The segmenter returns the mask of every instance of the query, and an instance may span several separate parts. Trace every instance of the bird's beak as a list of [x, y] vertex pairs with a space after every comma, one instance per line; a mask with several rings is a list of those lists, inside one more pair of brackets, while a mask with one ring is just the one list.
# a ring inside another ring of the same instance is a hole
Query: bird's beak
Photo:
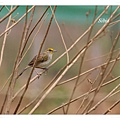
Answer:
[[57, 50], [54, 50], [54, 52], [57, 52]]

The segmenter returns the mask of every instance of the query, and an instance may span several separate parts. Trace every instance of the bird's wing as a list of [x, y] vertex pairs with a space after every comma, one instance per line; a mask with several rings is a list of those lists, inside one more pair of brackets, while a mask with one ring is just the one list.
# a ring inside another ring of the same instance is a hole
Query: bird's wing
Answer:
[[37, 54], [29, 63], [28, 65], [31, 66], [33, 65], [35, 60], [36, 60]]
[[[44, 62], [48, 60], [48, 56], [44, 53], [43, 54], [39, 56], [37, 61], [36, 65], [40, 63]], [[37, 57], [37, 54], [31, 61], [28, 65], [30, 66], [34, 66], [33, 65]]]

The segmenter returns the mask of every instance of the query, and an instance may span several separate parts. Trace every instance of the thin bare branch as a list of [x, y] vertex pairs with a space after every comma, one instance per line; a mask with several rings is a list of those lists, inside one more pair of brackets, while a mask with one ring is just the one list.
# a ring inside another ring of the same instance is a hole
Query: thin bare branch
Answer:
[[[0, 68], [2, 63], [3, 58], [4, 50], [7, 38], [8, 34], [8, 32], [6, 32], [4, 36], [2, 47], [0, 57]], [[9, 17], [8, 22], [6, 26], [6, 28], [7, 30], [9, 26], [11, 21], [12, 16], [12, 12]], [[12, 10], [13, 10], [11, 5], [10, 13]]]
[[[96, 88], [92, 89], [92, 90], [81, 95], [71, 100], [70, 103], [74, 102], [80, 99], [85, 96], [89, 93], [95, 92], [94, 91], [98, 88]], [[60, 109], [64, 106], [68, 105], [69, 103], [70, 102], [66, 102], [66, 103], [63, 104], [65, 105], [61, 105], [48, 112], [48, 114], [51, 114], [56, 111]], [[120, 79], [120, 76], [117, 77], [103, 84], [101, 87], [103, 87], [109, 84], [114, 82], [115, 81]]]
[[32, 10], [35, 6], [32, 6], [27, 12], [27, 13], [26, 13], [17, 21], [13, 24], [7, 29], [2, 33], [1, 32], [0, 37], [1, 37], [7, 32], [19, 23], [26, 15], [28, 13]]
[[103, 114], [106, 114], [112, 111], [113, 108], [117, 106], [120, 102], [120, 98], [119, 100], [115, 102], [112, 106], [108, 108], [106, 112]]
[[[67, 63], [69, 63], [69, 58], [70, 60], [68, 50], [63, 36], [61, 29], [56, 19], [56, 16], [54, 14], [54, 19], [59, 31], [62, 41], [66, 51], [67, 59]], [[50, 8], [53, 14], [53, 12], [52, 7], [50, 7]]]
[[0, 24], [2, 22], [14, 12], [19, 6], [15, 6], [10, 12], [1, 19], [0, 20]]
[[[40, 48], [36, 59], [32, 69], [29, 77], [27, 83], [25, 87], [25, 89], [22, 94], [19, 101], [17, 106], [14, 112], [14, 114], [16, 114], [20, 106], [24, 96], [29, 86], [29, 84], [33, 71], [35, 67], [36, 62], [38, 58], [38, 56], [39, 56], [45, 41], [48, 34], [48, 32], [50, 28], [53, 18], [54, 14], [52, 14], [50, 21], [47, 28], [46, 33], [40, 46]], [[54, 13], [56, 9], [56, 8], [55, 6], [54, 9]]]

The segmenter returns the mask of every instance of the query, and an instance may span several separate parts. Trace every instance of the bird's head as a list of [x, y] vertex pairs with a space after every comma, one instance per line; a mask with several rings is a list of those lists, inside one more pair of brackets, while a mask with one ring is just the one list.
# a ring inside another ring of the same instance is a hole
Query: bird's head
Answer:
[[52, 48], [48, 48], [47, 51], [48, 52], [52, 54], [55, 52], [58, 52], [56, 50]]

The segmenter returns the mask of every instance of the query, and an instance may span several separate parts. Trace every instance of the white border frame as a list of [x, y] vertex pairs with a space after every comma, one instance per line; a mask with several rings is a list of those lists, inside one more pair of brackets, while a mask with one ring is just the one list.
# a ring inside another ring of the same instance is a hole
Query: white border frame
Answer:
[[0, 0], [0, 5], [120, 5], [120, 0], [68, 0], [70, 1], [66, 0]]

